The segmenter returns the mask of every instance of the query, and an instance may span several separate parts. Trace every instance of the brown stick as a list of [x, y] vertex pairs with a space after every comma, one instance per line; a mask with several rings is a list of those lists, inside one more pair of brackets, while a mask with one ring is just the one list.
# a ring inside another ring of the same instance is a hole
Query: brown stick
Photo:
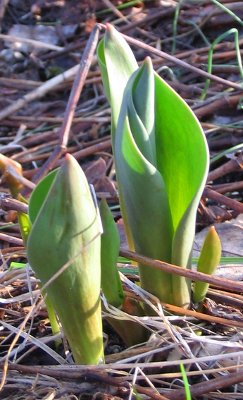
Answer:
[[[195, 398], [202, 395], [231, 386], [235, 384], [243, 382], [243, 373], [241, 369], [241, 372], [239, 372], [229, 373], [228, 376], [222, 376], [206, 381], [195, 384], [190, 386], [190, 392], [192, 397]], [[185, 393], [184, 389], [185, 388], [176, 390], [172, 393], [166, 394], [169, 399], [172, 400], [185, 400]]]
[[28, 208], [27, 204], [12, 198], [1, 198], [0, 196], [0, 208], [6, 211], [12, 210], [23, 213], [28, 213]]
[[171, 312], [177, 314], [185, 316], [192, 317], [198, 320], [202, 320], [207, 321], [211, 323], [218, 324], [226, 326], [231, 326], [236, 327], [243, 328], [243, 321], [239, 321], [235, 319], [228, 319], [221, 317], [200, 312], [188, 309], [184, 309], [184, 308], [172, 305], [171, 304], [161, 303], [166, 310]]
[[208, 178], [207, 181], [209, 182], [222, 177], [223, 176], [232, 172], [238, 171], [242, 170], [243, 166], [243, 164], [242, 155], [228, 161], [219, 167], [213, 170], [208, 174]]
[[212, 276], [199, 272], [194, 271], [177, 266], [157, 260], [154, 260], [150, 258], [128, 250], [124, 249], [120, 249], [120, 256], [124, 257], [137, 262], [143, 265], [170, 273], [185, 277], [191, 279], [195, 281], [199, 281], [206, 282], [230, 291], [243, 292], [243, 282], [239, 282], [226, 279], [220, 277]]
[[21, 246], [23, 245], [23, 240], [3, 233], [0, 233], [0, 240], [5, 241], [9, 243], [13, 243], [14, 245]]
[[[126, 378], [114, 377], [109, 376], [107, 372], [102, 371], [98, 371], [96, 367], [91, 366], [78, 371], [73, 368], [65, 368], [65, 370], [58, 369], [54, 369], [43, 366], [33, 366], [14, 364], [9, 364], [8, 367], [9, 370], [14, 370], [18, 371], [23, 374], [42, 374], [59, 379], [77, 380], [84, 379], [90, 382], [102, 382], [115, 387], [120, 388], [125, 388]], [[139, 393], [146, 394], [150, 398], [156, 400], [170, 400], [166, 397], [149, 388], [144, 388], [136, 384], [136, 388]], [[0, 364], [0, 369], [3, 369], [3, 364]]]
[[193, 108], [193, 110], [196, 115], [199, 119], [205, 116], [210, 115], [211, 115], [216, 111], [221, 108], [226, 107], [235, 107], [239, 102], [242, 97], [242, 91], [243, 89], [241, 89], [241, 93], [240, 94], [230, 95], [225, 95], [210, 103], [197, 108]]
[[204, 189], [203, 196], [206, 197], [207, 197], [217, 202], [226, 206], [231, 209], [232, 209], [238, 213], [238, 214], [243, 213], [243, 204], [239, 202], [238, 201], [227, 197], [207, 187]]
[[9, 1], [10, 0], [4, 0], [0, 1], [0, 25], [2, 28], [2, 22], [7, 8]]
[[234, 182], [222, 184], [213, 185], [211, 188], [218, 193], [224, 194], [225, 193], [229, 192], [238, 191], [243, 189], [243, 181], [236, 181], [238, 182]]
[[[192, 71], [208, 79], [210, 79], [229, 87], [231, 87], [241, 91], [242, 93], [243, 89], [242, 86], [236, 83], [222, 78], [209, 73], [198, 68], [184, 61], [179, 59], [176, 57], [159, 50], [140, 41], [129, 36], [122, 34], [123, 36], [127, 41], [129, 43], [138, 47], [142, 48], [147, 51], [158, 56], [158, 57], [163, 58], [180, 66], [187, 69]], [[101, 26], [106, 29], [106, 26], [103, 24], [98, 24]]]
[[97, 24], [93, 29], [90, 36], [81, 59], [79, 68], [76, 75], [65, 112], [63, 123], [60, 129], [59, 134], [59, 143], [43, 166], [41, 167], [33, 178], [33, 182], [38, 182], [49, 171], [53, 168], [57, 161], [66, 150], [67, 145], [71, 126], [76, 106], [83, 88], [93, 57], [96, 47], [98, 41], [99, 33], [99, 27]]

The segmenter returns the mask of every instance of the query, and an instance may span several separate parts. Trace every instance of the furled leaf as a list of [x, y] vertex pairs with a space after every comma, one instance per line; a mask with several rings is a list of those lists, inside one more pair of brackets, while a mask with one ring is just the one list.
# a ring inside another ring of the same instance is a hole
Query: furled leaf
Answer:
[[[122, 194], [129, 224], [137, 251], [150, 257], [156, 258], [185, 267], [190, 266], [190, 259], [195, 230], [195, 222], [197, 207], [205, 182], [208, 163], [207, 147], [203, 133], [197, 120], [187, 105], [159, 76], [154, 74], [150, 60], [147, 59], [142, 67], [134, 73], [127, 84], [119, 117], [115, 140], [115, 152], [119, 190]], [[167, 274], [156, 271], [151, 272], [147, 267], [140, 266], [141, 280], [143, 287], [155, 294], [162, 300], [187, 307], [190, 302], [190, 283], [185, 278], [176, 276], [171, 277]], [[175, 112], [177, 118], [172, 117]]]
[[[210, 275], [214, 274], [220, 262], [221, 252], [221, 242], [217, 232], [213, 226], [208, 231], [202, 247], [197, 266], [197, 271]], [[193, 298], [194, 302], [198, 303], [203, 301], [206, 295], [209, 285], [208, 283], [199, 281], [194, 282]]]
[[[128, 221], [136, 251], [147, 256], [170, 262], [171, 253], [171, 220], [166, 191], [164, 189], [164, 184], [163, 179], [156, 168], [156, 160], [154, 157], [153, 144], [153, 140], [149, 141], [149, 135], [153, 136], [153, 122], [154, 114], [152, 109], [151, 114], [146, 117], [146, 125], [152, 128], [150, 132], [146, 131], [146, 126], [143, 125], [141, 116], [137, 112], [136, 107], [140, 97], [144, 103], [144, 108], [148, 107], [153, 101], [153, 88], [150, 84], [145, 85], [151, 90], [144, 93], [144, 85], [138, 85], [138, 78], [147, 79], [151, 82], [149, 75], [152, 71], [152, 80], [154, 74], [148, 61], [132, 75], [125, 92], [121, 110], [119, 117], [115, 140], [115, 152], [118, 182], [119, 182], [119, 192], [123, 197]], [[163, 301], [172, 302], [171, 276], [163, 272], [150, 269], [144, 266], [140, 266], [140, 273], [142, 285], [145, 289], [156, 295]], [[162, 237], [165, 231], [167, 236]], [[146, 134], [148, 137], [146, 141]]]
[[[98, 60], [101, 72], [105, 92], [112, 109], [111, 124], [113, 148], [113, 153], [115, 150], [114, 141], [115, 133], [124, 91], [127, 83], [131, 75], [138, 67], [136, 60], [129, 46], [125, 40], [113, 26], [107, 23], [107, 28], [105, 36], [100, 42], [97, 50]], [[134, 248], [125, 209], [123, 203], [122, 195], [120, 192], [120, 204], [122, 211], [127, 240], [131, 249]]]
[[[139, 69], [134, 68], [123, 92], [122, 103], [120, 91], [117, 102], [115, 96], [117, 78], [122, 74], [123, 68], [119, 46], [114, 45], [118, 43], [119, 33], [114, 33], [114, 29], [106, 34], [102, 47], [102, 64], [105, 87], [109, 87], [109, 93], [108, 97], [111, 103], [113, 119], [113, 147], [121, 207], [127, 232], [131, 235], [135, 250], [147, 256], [176, 264], [184, 268], [190, 267], [192, 246], [195, 232], [195, 223], [197, 207], [205, 184], [208, 168], [208, 151], [206, 141], [201, 126], [192, 111], [176, 92], [155, 73], [152, 68], [151, 61], [148, 57]], [[172, 276], [163, 272], [151, 270], [144, 266], [140, 266], [140, 273], [142, 285], [147, 290], [156, 295], [163, 301], [186, 307], [190, 304], [191, 284], [185, 277]], [[122, 46], [122, 57], [126, 56], [127, 46]], [[128, 50], [126, 62], [130, 63], [130, 50]], [[120, 41], [124, 40], [120, 34]]]
[[103, 360], [103, 345], [100, 298], [100, 223], [98, 214], [91, 195], [87, 181], [83, 172], [75, 159], [71, 155], [66, 155], [65, 161], [58, 172], [51, 186], [47, 196], [34, 222], [28, 241], [27, 250], [29, 262], [41, 281], [57, 313], [73, 353], [74, 358], [77, 363], [96, 364]]
[[[108, 24], [104, 39], [100, 41], [97, 51], [98, 55], [98, 60], [100, 68], [104, 87], [107, 98], [112, 108], [112, 118], [113, 132], [115, 129], [118, 118], [124, 91], [128, 80], [131, 75], [138, 67], [136, 60], [129, 46], [125, 40], [112, 25]], [[113, 57], [115, 53], [117, 57]]]
[[[100, 212], [102, 221], [103, 231], [101, 239], [101, 286], [108, 302], [114, 306], [119, 307], [125, 312], [132, 315], [143, 315], [144, 311], [140, 303], [136, 300], [127, 296], [125, 298], [117, 266], [117, 262], [119, 254], [120, 244], [120, 240], [118, 230], [113, 218], [112, 214], [104, 198], [102, 199], [100, 205]], [[123, 341], [129, 347], [145, 341], [148, 339], [148, 331], [141, 325], [135, 322], [124, 319], [119, 320], [111, 317], [107, 317], [107, 320]]]
[[[163, 177], [168, 198], [173, 227], [172, 255], [171, 260], [172, 263], [185, 268], [190, 268], [191, 262], [191, 253], [194, 239], [197, 208], [204, 188], [207, 176], [209, 163], [209, 154], [205, 136], [199, 122], [189, 107], [179, 95], [155, 73], [155, 123], [156, 139], [157, 161], [158, 169]], [[190, 297], [190, 283], [185, 278], [173, 275], [173, 293], [174, 303], [180, 305], [187, 305]]]

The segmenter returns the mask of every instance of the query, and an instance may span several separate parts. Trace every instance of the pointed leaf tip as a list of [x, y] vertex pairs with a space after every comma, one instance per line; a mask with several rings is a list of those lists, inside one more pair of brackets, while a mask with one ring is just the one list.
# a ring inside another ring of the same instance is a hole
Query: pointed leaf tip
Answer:
[[106, 23], [105, 26], [106, 26], [106, 30], [108, 31], [112, 31], [114, 29], [112, 25], [110, 23]]
[[71, 159], [73, 157], [70, 153], [66, 153], [65, 156], [65, 160], [67, 160], [67, 161]]
[[144, 64], [146, 64], [150, 66], [152, 66], [152, 62], [151, 57], [147, 56], [146, 56], [144, 60]]
[[[203, 244], [197, 266], [197, 271], [205, 273], [212, 276], [215, 272], [220, 262], [221, 252], [221, 242], [217, 232], [214, 226], [211, 226], [208, 231]], [[194, 285], [194, 289], [193, 298], [195, 303], [199, 303], [203, 301], [207, 293], [208, 288], [210, 284], [200, 281], [196, 281]]]
[[[73, 353], [75, 361], [81, 364], [98, 364], [103, 358], [103, 348], [102, 325], [100, 305], [100, 246], [99, 223], [97, 214], [85, 175], [75, 158], [71, 155], [67, 154], [61, 167], [53, 178], [53, 174], [49, 180], [44, 186], [44, 200], [34, 221], [27, 245], [28, 260], [44, 286], [49, 281], [46, 291], [58, 316]], [[50, 279], [58, 273], [58, 277], [50, 283]], [[70, 266], [61, 272], [64, 265]], [[42, 180], [37, 187], [43, 184]]]

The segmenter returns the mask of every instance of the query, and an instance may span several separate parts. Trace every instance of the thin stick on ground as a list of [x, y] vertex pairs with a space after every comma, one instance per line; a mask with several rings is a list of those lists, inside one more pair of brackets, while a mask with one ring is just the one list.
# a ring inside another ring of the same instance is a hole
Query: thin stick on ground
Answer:
[[9, 106], [5, 107], [0, 113], [0, 120], [2, 120], [7, 117], [8, 117], [27, 105], [29, 103], [43, 97], [52, 90], [56, 88], [59, 84], [73, 78], [77, 72], [79, 67], [80, 66], [76, 65], [75, 66], [64, 72], [58, 75], [44, 83], [35, 89], [31, 91], [24, 96], [15, 101], [14, 103]]
[[[205, 381], [190, 386], [190, 391], [193, 398], [199, 396], [231, 386], [238, 383], [241, 383], [243, 379], [243, 375], [242, 371], [238, 372], [234, 372], [227, 375], [229, 376], [223, 376], [212, 379], [210, 379], [205, 385]], [[185, 394], [184, 389], [179, 389], [174, 391], [174, 393], [171, 393], [166, 396], [171, 400], [184, 400], [185, 398]]]
[[81, 59], [80, 65], [75, 78], [65, 112], [63, 122], [59, 132], [59, 143], [54, 149], [52, 153], [45, 163], [35, 175], [33, 178], [33, 182], [38, 182], [48, 172], [52, 169], [56, 162], [65, 151], [68, 141], [71, 126], [74, 115], [75, 110], [87, 76], [93, 57], [97, 44], [99, 36], [99, 28], [97, 24], [93, 29], [90, 36]]
[[233, 290], [239, 292], [243, 292], [243, 282], [239, 282], [226, 279], [220, 277], [212, 276], [199, 272], [194, 271], [177, 266], [164, 262], [158, 260], [154, 260], [150, 258], [131, 251], [124, 249], [120, 249], [120, 256], [124, 257], [137, 262], [143, 265], [153, 268], [162, 270], [166, 272], [177, 274], [177, 275], [186, 277], [190, 279], [209, 283], [227, 290]]
[[[242, 91], [243, 91], [243, 87], [241, 85], [214, 75], [200, 69], [184, 61], [179, 59], [176, 57], [164, 52], [157, 49], [139, 40], [133, 38], [129, 36], [122, 34], [123, 36], [127, 41], [129, 43], [136, 46], [141, 48], [149, 52], [176, 64], [184, 68], [192, 71], [208, 79], [210, 79], [229, 87]], [[103, 24], [99, 24], [101, 27], [106, 29], [106, 26]]]
[[204, 196], [209, 198], [220, 204], [222, 204], [229, 208], [234, 210], [235, 211], [239, 214], [243, 213], [243, 204], [238, 201], [225, 196], [222, 194], [207, 187], [206, 187], [203, 194]]

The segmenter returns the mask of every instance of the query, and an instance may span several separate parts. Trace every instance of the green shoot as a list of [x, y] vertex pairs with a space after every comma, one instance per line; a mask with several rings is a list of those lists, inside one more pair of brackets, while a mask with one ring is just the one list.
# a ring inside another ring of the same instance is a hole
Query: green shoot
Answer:
[[183, 364], [181, 362], [180, 367], [181, 373], [184, 385], [185, 394], [186, 398], [186, 400], [191, 400], [192, 398], [191, 399], [190, 387], [187, 377], [185, 369]]
[[[103, 361], [103, 342], [100, 297], [100, 223], [98, 211], [94, 204], [85, 175], [76, 160], [70, 155], [66, 155], [65, 161], [56, 174], [46, 197], [38, 213], [32, 213], [32, 226], [27, 245], [28, 260], [39, 278], [57, 314], [72, 351], [75, 361], [82, 364], [96, 364]], [[30, 198], [30, 210], [36, 209], [32, 207]]]
[[173, 38], [172, 45], [171, 53], [174, 54], [176, 50], [176, 43], [177, 27], [178, 21], [180, 10], [180, 8], [182, 4], [183, 0], [179, 0], [178, 3], [175, 8], [175, 12], [173, 20], [172, 29], [173, 33], [172, 38]]
[[[137, 252], [146, 256], [175, 264], [184, 268], [191, 268], [191, 253], [194, 237], [196, 212], [206, 179], [208, 167], [208, 151], [205, 138], [199, 123], [186, 103], [154, 72], [149, 58], [138, 68], [130, 49], [120, 34], [109, 25], [104, 38], [99, 45], [98, 54], [105, 90], [112, 109], [112, 140], [122, 214], [130, 248], [134, 247]], [[146, 266], [138, 265], [142, 287], [155, 295], [162, 301], [186, 307], [190, 304], [191, 285], [187, 279], [157, 271], [151, 272]]]
[[[210, 47], [208, 55], [208, 73], [212, 73], [212, 69], [213, 53], [215, 46], [222, 40], [229, 35], [233, 34], [234, 35], [235, 43], [236, 54], [239, 70], [240, 75], [243, 80], [243, 70], [241, 57], [241, 53], [239, 43], [239, 34], [237, 28], [233, 28], [218, 36], [214, 41]], [[210, 79], [207, 79], [205, 85], [201, 98], [202, 100], [205, 99], [210, 83]]]
[[242, 26], [243, 24], [243, 22], [241, 18], [239, 17], [231, 10], [223, 4], [220, 2], [216, 0], [211, 0], [212, 4], [213, 3], [224, 11], [228, 14], [234, 19]]
[[[211, 276], [215, 271], [220, 262], [221, 250], [221, 243], [217, 233], [214, 227], [211, 227], [208, 232], [204, 241], [203, 247], [202, 247], [200, 255], [197, 266], [197, 271], [205, 273]], [[203, 301], [206, 295], [209, 286], [210, 285], [204, 282], [196, 281], [194, 285], [193, 299], [195, 303], [199, 303]]]
[[235, 153], [243, 149], [243, 144], [238, 144], [223, 151], [219, 153], [211, 158], [210, 163], [211, 164], [217, 161], [228, 154]]

